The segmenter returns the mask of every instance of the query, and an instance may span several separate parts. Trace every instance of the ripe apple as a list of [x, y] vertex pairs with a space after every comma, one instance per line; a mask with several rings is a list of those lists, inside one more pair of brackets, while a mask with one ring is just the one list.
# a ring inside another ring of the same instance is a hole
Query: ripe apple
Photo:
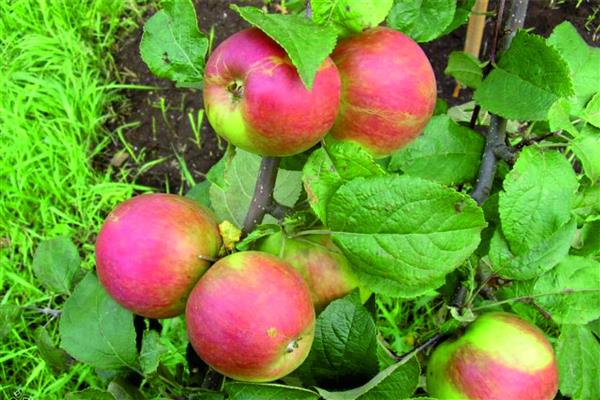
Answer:
[[216, 132], [234, 145], [251, 152], [265, 156], [287, 156], [299, 153], [310, 148], [323, 138], [334, 122], [339, 108], [340, 90], [340, 79], [337, 69], [329, 57], [319, 67], [312, 90], [306, 89], [285, 51], [274, 41], [255, 27], [234, 34], [219, 45], [211, 55], [205, 68], [204, 103], [208, 119]]
[[287, 375], [302, 363], [308, 354], [314, 337], [315, 315], [308, 287], [298, 272], [280, 258], [263, 252], [250, 251], [232, 254], [216, 262], [199, 281], [190, 295], [186, 309], [187, 334], [194, 349], [205, 362], [220, 373], [236, 380], [259, 382], [273, 381]]
[[437, 347], [432, 355], [427, 368], [427, 389], [430, 395], [440, 399], [523, 400], [552, 400], [558, 390], [558, 374], [555, 356], [551, 345], [538, 328], [512, 314], [501, 312], [491, 312], [478, 317], [457, 340], [444, 343]]
[[358, 282], [346, 258], [338, 247], [332, 242], [330, 237], [326, 235], [308, 235], [293, 239], [285, 238], [282, 233], [277, 233], [268, 237], [259, 244], [258, 249], [281, 257], [296, 269], [302, 276], [308, 285], [316, 311], [321, 311], [332, 301], [346, 295], [358, 286]]
[[397, 31], [383, 27], [378, 27], [341, 41], [333, 52], [332, 57], [339, 70], [342, 82], [342, 95], [339, 114], [330, 134], [337, 140], [351, 140], [359, 143], [376, 157], [386, 156], [407, 144], [420, 134], [432, 116], [436, 100], [436, 81], [432, 67], [424, 52], [411, 38]]
[[147, 194], [132, 198], [118, 205], [108, 216], [101, 229], [96, 242], [96, 253], [97, 271], [100, 281], [111, 296], [124, 307], [139, 315], [154, 318], [168, 318], [181, 314], [184, 310], [188, 295], [200, 277], [210, 265], [209, 260], [216, 256], [221, 246], [221, 239], [218, 227], [209, 211], [193, 201], [183, 197], [169, 194]]

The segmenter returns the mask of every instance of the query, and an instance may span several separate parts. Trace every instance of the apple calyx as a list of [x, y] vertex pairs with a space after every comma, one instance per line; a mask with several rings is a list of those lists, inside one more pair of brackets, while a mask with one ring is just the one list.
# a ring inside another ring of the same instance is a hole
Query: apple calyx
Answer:
[[230, 94], [232, 95], [232, 100], [234, 101], [238, 101], [242, 99], [244, 95], [244, 86], [242, 81], [238, 80], [233, 80], [227, 85], [227, 89]]

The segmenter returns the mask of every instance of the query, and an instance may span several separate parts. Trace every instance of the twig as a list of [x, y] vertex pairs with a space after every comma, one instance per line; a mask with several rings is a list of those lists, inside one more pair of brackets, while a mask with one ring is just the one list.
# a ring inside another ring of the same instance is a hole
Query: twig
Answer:
[[520, 142], [516, 145], [513, 147], [517, 150], [519, 150], [531, 144], [540, 142], [551, 137], [555, 136], [558, 132], [551, 132], [546, 134], [529, 139], [525, 139]]
[[[495, 177], [498, 158], [505, 158], [510, 161], [514, 160], [514, 153], [510, 151], [506, 145], [506, 120], [498, 116], [490, 114], [490, 127], [486, 139], [486, 143], [477, 181], [476, 185], [471, 196], [480, 206], [489, 196], [493, 183]], [[517, 30], [522, 28], [527, 10], [528, 0], [512, 0], [509, 15], [505, 25], [505, 31], [506, 35], [499, 50], [503, 52], [507, 50]], [[505, 0], [500, 0], [498, 4], [498, 11], [492, 45], [490, 49], [490, 68], [496, 61], [496, 53], [503, 13]]]
[[21, 308], [28, 310], [37, 312], [43, 314], [48, 315], [52, 318], [57, 318], [61, 315], [62, 311], [61, 310], [57, 310], [46, 307], [42, 308], [31, 306], [25, 306]]
[[289, 212], [289, 208], [278, 204], [273, 197], [273, 193], [278, 172], [280, 158], [270, 157], [263, 157], [261, 163], [259, 172], [252, 201], [244, 222], [243, 229], [243, 234], [246, 235], [253, 231], [257, 225], [261, 223], [266, 214], [270, 214], [279, 219], [281, 219]]
[[447, 338], [449, 335], [445, 333], [438, 333], [420, 345], [416, 347], [412, 350], [399, 356], [396, 356], [395, 358], [397, 362], [404, 362], [408, 360], [417, 354], [427, 349], [436, 345]]

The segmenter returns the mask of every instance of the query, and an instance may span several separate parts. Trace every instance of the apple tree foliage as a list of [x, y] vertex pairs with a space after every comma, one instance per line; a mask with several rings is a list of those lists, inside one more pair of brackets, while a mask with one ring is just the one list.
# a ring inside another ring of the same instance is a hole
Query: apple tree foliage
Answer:
[[[376, 160], [354, 143], [324, 143], [313, 151], [283, 159], [274, 191], [274, 200], [292, 210], [281, 221], [269, 216], [240, 242], [239, 233], [252, 199], [261, 157], [231, 148], [200, 183], [191, 189], [188, 196], [212, 208], [220, 222], [229, 227], [226, 244], [239, 250], [249, 249], [258, 238], [283, 229], [290, 236], [312, 233], [329, 233], [351, 263], [362, 285], [362, 302], [358, 292], [333, 302], [318, 317], [315, 341], [306, 362], [294, 373], [276, 384], [255, 384], [226, 380], [215, 388], [205, 365], [187, 350], [183, 319], [162, 321], [162, 334], [154, 322], [135, 317], [107, 296], [93, 271], [82, 271], [77, 247], [64, 237], [41, 242], [32, 267], [41, 284], [52, 294], [67, 297], [61, 310], [45, 310], [50, 317], [59, 317], [59, 337], [53, 338], [44, 327], [36, 331], [36, 344], [47, 365], [60, 374], [76, 361], [94, 366], [104, 387], [68, 394], [69, 399], [137, 399], [150, 388], [164, 396], [199, 399], [402, 399], [425, 395], [419, 379], [425, 354], [394, 355], [379, 328], [383, 316], [376, 310], [382, 301], [400, 301], [407, 305], [428, 304], [435, 312], [414, 320], [417, 343], [425, 342], [435, 333], [449, 333], [488, 308], [509, 310], [539, 325], [551, 340], [557, 353], [561, 393], [574, 399], [600, 399], [600, 49], [588, 46], [569, 22], [562, 22], [547, 39], [521, 29], [493, 65], [458, 51], [451, 55], [445, 72], [473, 90], [473, 101], [481, 110], [474, 126], [469, 124], [473, 103], [448, 109], [442, 102], [421, 137], [386, 159]], [[466, 22], [473, 0], [397, 0], [362, 2], [351, 0], [313, 0], [306, 18], [303, 2], [291, 1], [283, 13], [269, 13], [253, 7], [231, 6], [244, 20], [265, 32], [285, 49], [305, 85], [310, 88], [319, 65], [334, 49], [337, 39], [383, 23], [423, 43], [439, 38]], [[212, 44], [198, 23], [190, 0], [166, 0], [145, 25], [140, 55], [153, 73], [182, 87], [202, 88], [203, 64]], [[481, 177], [480, 166], [492, 117], [506, 119], [507, 136], [488, 197], [475, 200], [469, 195]], [[16, 319], [21, 318], [18, 306], [0, 305], [0, 337], [5, 336]], [[458, 306], [451, 295], [459, 287], [467, 294]], [[438, 332], [423, 332], [424, 320]]]

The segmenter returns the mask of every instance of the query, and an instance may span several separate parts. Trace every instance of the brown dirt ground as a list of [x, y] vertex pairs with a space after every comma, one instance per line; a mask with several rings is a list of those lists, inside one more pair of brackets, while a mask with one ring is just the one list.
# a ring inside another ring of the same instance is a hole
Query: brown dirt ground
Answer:
[[[152, 86], [153, 90], [128, 90], [124, 92], [125, 98], [117, 111], [120, 117], [107, 126], [113, 134], [113, 145], [95, 161], [99, 168], [105, 169], [111, 163], [118, 168], [125, 168], [131, 171], [131, 176], [137, 183], [173, 192], [189, 189], [189, 184], [184, 177], [185, 167], [196, 182], [201, 180], [210, 167], [222, 156], [226, 143], [218, 140], [205, 118], [202, 125], [200, 147], [195, 141], [188, 114], [196, 115], [204, 107], [200, 91], [177, 88], [170, 82], [154, 77], [148, 70], [139, 55], [139, 44], [142, 32], [141, 28], [121, 42], [115, 53], [115, 59], [123, 83]], [[550, 7], [550, 0], [531, 0], [528, 16], [525, 25], [534, 28], [534, 32], [546, 36], [562, 21], [569, 20], [575, 25], [590, 45], [599, 46], [598, 38], [594, 43], [591, 33], [584, 28], [587, 16], [593, 12], [592, 0], [584, 0], [580, 7], [575, 7], [576, 2], [572, 0], [558, 6]], [[197, 0], [195, 3], [201, 29], [208, 33], [211, 27], [215, 27], [215, 46], [232, 34], [248, 26], [235, 12], [229, 9], [229, 3], [262, 6], [264, 2], [260, 0], [235, 1], [213, 0]], [[471, 93], [464, 89], [458, 99], [452, 99], [451, 94], [456, 82], [443, 74], [449, 53], [455, 50], [462, 50], [466, 28], [462, 27], [449, 35], [422, 46], [433, 64], [438, 82], [438, 96], [452, 104], [468, 101]], [[135, 160], [121, 155], [125, 154], [123, 141], [117, 139], [119, 129], [123, 138], [137, 156]], [[165, 160], [148, 169], [142, 168], [144, 163], [159, 159]], [[490, 18], [486, 27], [486, 37], [490, 36], [492, 19]], [[150, 8], [145, 19], [156, 11]], [[485, 40], [481, 51], [486, 52]], [[492, 0], [490, 10], [495, 6]]]

